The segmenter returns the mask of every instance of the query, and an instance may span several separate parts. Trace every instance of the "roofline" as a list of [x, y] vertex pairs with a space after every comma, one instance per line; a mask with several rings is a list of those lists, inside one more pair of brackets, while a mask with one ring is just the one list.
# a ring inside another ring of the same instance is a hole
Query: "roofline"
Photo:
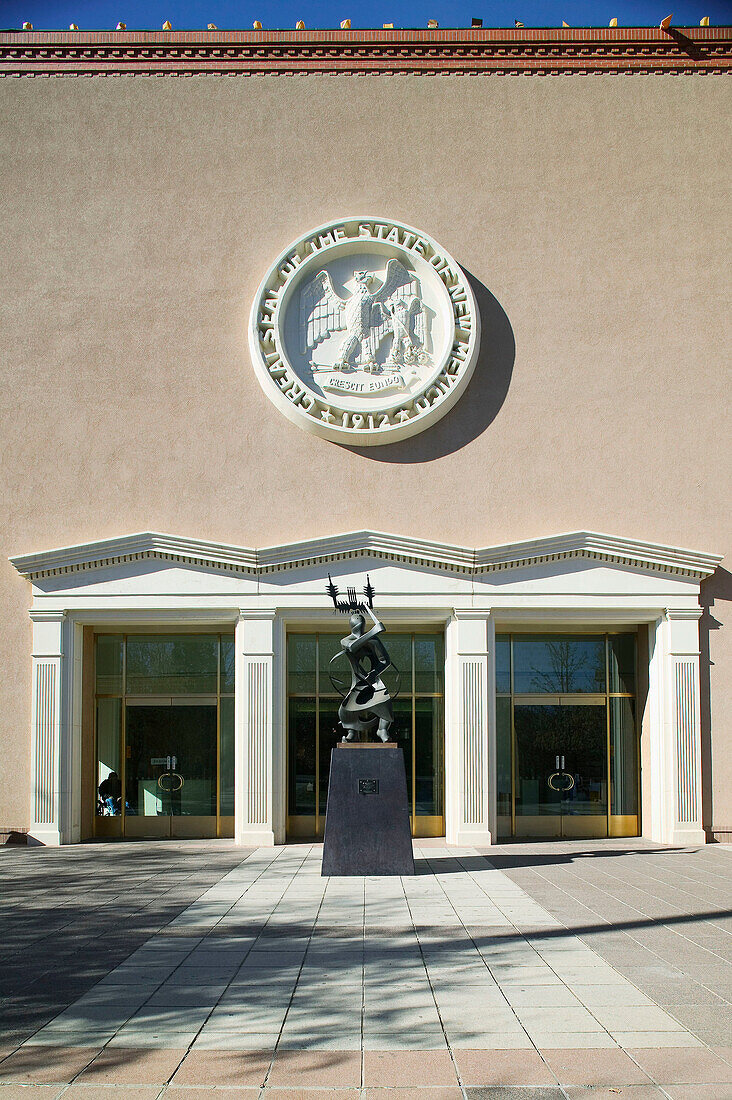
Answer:
[[270, 30], [92, 31], [0, 31], [0, 75], [218, 75], [376, 73], [447, 74], [488, 74], [629, 73], [638, 72], [723, 73], [732, 69], [732, 27], [645, 28], [641, 27], [593, 28], [503, 28]]
[[152, 532], [144, 532], [9, 558], [20, 574], [31, 580], [50, 575], [99, 568], [141, 558], [169, 559], [205, 567], [257, 575], [364, 556], [402, 562], [442, 571], [478, 574], [537, 564], [563, 558], [585, 558], [606, 561], [628, 567], [683, 575], [699, 580], [712, 574], [723, 558], [686, 549], [592, 532], [580, 531], [478, 549], [406, 537], [370, 530], [366, 530], [255, 549]]

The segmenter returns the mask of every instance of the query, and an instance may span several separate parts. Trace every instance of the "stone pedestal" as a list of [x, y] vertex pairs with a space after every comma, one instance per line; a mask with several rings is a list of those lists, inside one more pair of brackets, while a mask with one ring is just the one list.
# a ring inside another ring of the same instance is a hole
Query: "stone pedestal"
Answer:
[[403, 752], [396, 744], [340, 743], [332, 752], [326, 816], [322, 872], [323, 876], [397, 875], [414, 875], [414, 864]]

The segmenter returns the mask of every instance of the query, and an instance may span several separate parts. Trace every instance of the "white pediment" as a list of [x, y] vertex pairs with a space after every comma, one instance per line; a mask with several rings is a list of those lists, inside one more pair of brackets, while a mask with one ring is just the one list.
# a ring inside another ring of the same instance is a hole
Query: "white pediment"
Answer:
[[585, 574], [591, 569], [599, 581], [598, 569], [606, 575], [602, 585], [605, 589], [610, 577], [659, 574], [697, 583], [712, 574], [722, 559], [711, 554], [590, 532], [576, 532], [484, 548], [471, 548], [371, 531], [360, 531], [263, 548], [250, 548], [148, 532], [11, 557], [10, 561], [19, 572], [37, 585], [45, 579], [82, 573], [87, 575], [83, 581], [76, 575], [72, 587], [103, 586], [113, 578], [142, 584], [142, 578], [166, 571], [168, 583], [203, 572], [237, 579], [239, 591], [243, 579], [278, 585], [298, 571], [300, 583], [323, 574], [327, 567], [337, 565], [340, 571], [397, 565], [422, 573], [450, 574], [490, 588], [500, 588], [508, 577], [512, 586], [540, 577], [562, 590], [563, 578]]

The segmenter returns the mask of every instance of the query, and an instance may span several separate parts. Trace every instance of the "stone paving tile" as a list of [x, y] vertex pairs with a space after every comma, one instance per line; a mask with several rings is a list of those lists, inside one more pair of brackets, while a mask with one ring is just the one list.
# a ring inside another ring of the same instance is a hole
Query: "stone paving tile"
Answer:
[[0, 1063], [0, 1082], [44, 1084], [49, 1083], [70, 1083], [73, 1079], [98, 1053], [98, 1047], [86, 1048], [56, 1045], [52, 1046], [29, 1046], [25, 1045]]
[[319, 1051], [278, 1049], [267, 1080], [269, 1086], [291, 1087], [324, 1086], [359, 1086], [361, 1082], [361, 1054], [355, 1052], [340, 1050]]
[[407, 1086], [419, 1082], [420, 1086], [445, 1085], [454, 1085], [458, 1083], [454, 1065], [447, 1050], [430, 1052], [421, 1050], [383, 1051], [371, 1050], [364, 1053], [363, 1064], [363, 1082], [365, 1086]]
[[181, 1064], [172, 1078], [171, 1084], [178, 1086], [194, 1085], [199, 1086], [234, 1086], [261, 1087], [264, 1083], [271, 1061], [272, 1055], [271, 1051], [239, 1050], [198, 1050], [194, 1047]]
[[[659, 1084], [681, 1084], [726, 1083], [732, 1086], [732, 1066], [710, 1051], [703, 1048], [679, 1050], [664, 1050], [635, 1048], [629, 1051], [632, 1057], [649, 1076]], [[732, 1087], [729, 1093], [732, 1097]]]
[[651, 1084], [651, 1077], [641, 1069], [626, 1052], [618, 1048], [604, 1049], [543, 1049], [542, 1054], [548, 1066], [562, 1085], [603, 1086], [623, 1086], [635, 1084]]
[[533, 1086], [556, 1085], [557, 1080], [548, 1067], [546, 1062], [535, 1049], [519, 1051], [502, 1051], [460, 1050], [455, 1051], [455, 1059], [460, 1079], [465, 1086], [490, 1085], [520, 1085]]
[[187, 1049], [166, 1050], [139, 1048], [106, 1047], [75, 1080], [75, 1084], [84, 1085], [114, 1085], [118, 1084], [131, 1085], [163, 1085], [173, 1074], [187, 1053]]

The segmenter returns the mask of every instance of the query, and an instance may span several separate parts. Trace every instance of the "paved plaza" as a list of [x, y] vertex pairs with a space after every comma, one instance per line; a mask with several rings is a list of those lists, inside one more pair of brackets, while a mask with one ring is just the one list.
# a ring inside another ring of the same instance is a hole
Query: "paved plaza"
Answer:
[[498, 846], [487, 852], [416, 842], [417, 875], [407, 878], [321, 878], [319, 844], [243, 851], [226, 842], [96, 844], [64, 849], [6, 849], [0, 854], [2, 1001], [0, 1020], [0, 1100], [27, 1098], [169, 1097], [173, 1100], [317, 1097], [326, 1093], [343, 1097], [496, 1100], [604, 1097], [730, 1100], [732, 1093], [732, 851], [721, 846], [679, 851], [633, 840]]

